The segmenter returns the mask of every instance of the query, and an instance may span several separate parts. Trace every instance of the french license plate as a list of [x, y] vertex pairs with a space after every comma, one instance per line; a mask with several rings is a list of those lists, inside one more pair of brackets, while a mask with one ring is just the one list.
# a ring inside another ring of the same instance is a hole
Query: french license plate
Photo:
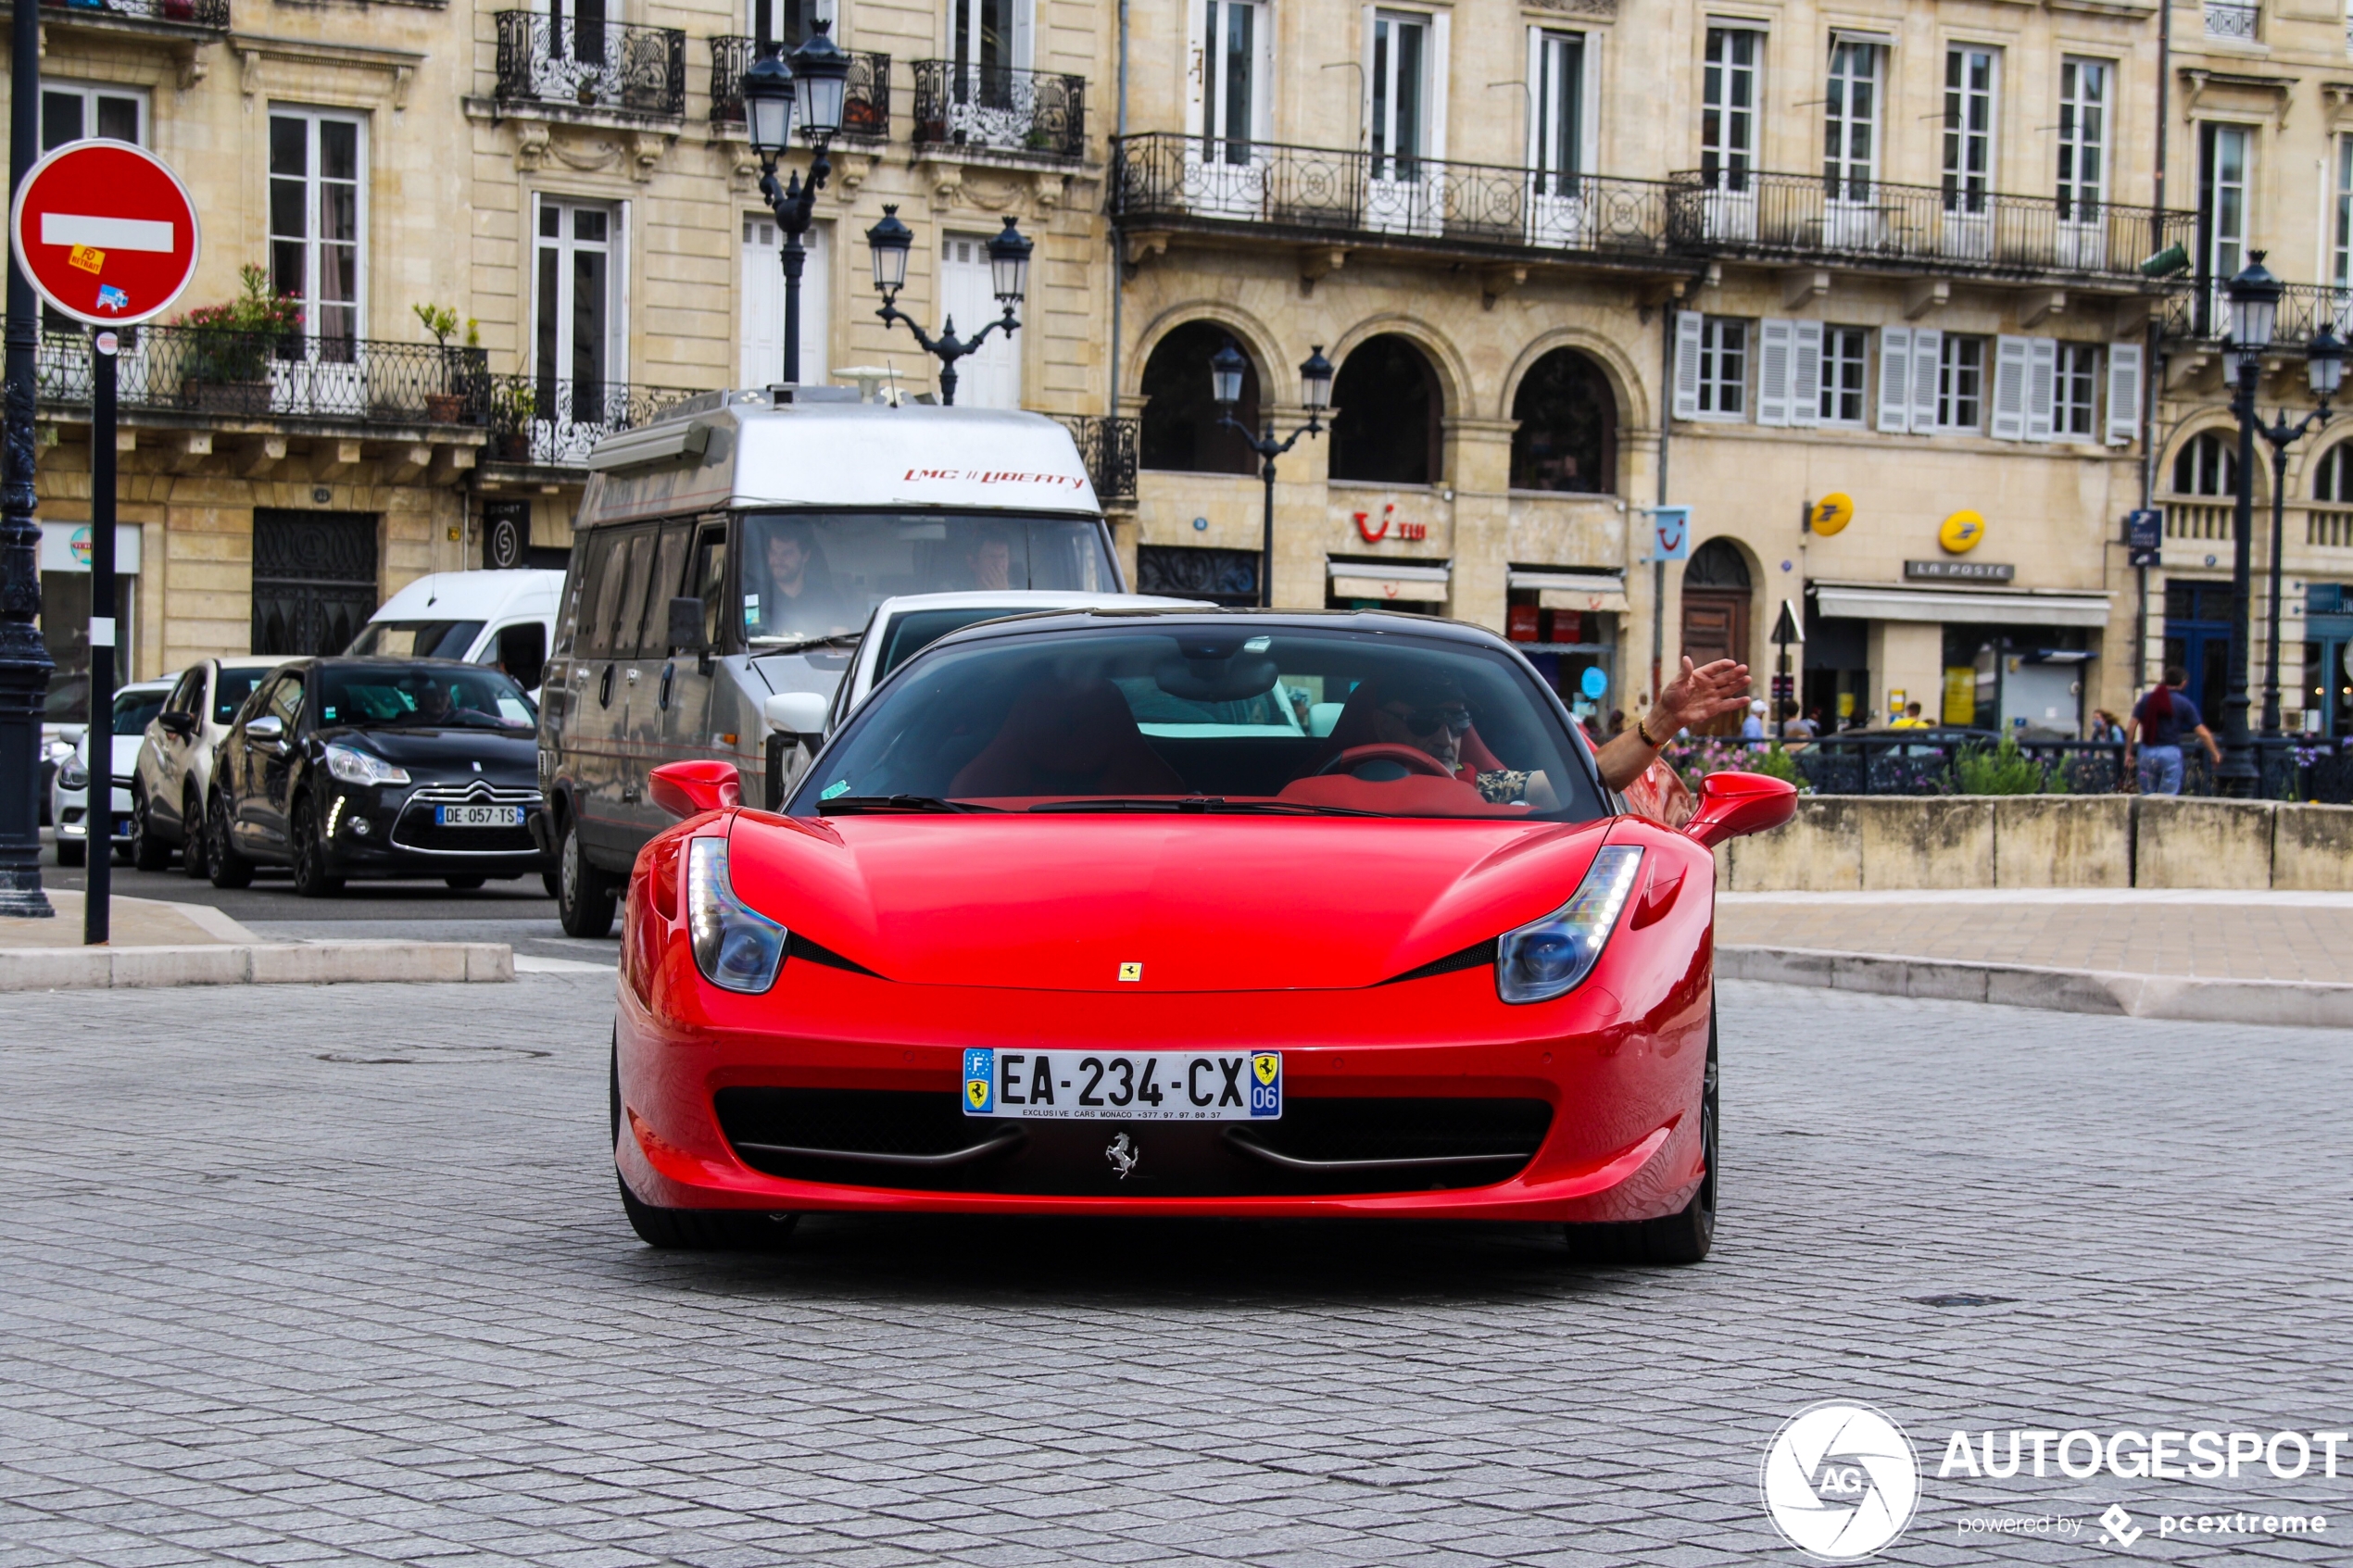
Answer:
[[459, 805], [434, 807], [434, 823], [439, 826], [496, 828], [520, 826], [522, 819], [522, 808], [514, 806]]
[[1282, 1060], [1280, 1052], [1114, 1052], [1079, 1050], [1035, 1052], [976, 1048], [964, 1051], [963, 1099], [966, 1115], [997, 1118], [1134, 1121], [1211, 1122], [1279, 1119], [1282, 1113]]

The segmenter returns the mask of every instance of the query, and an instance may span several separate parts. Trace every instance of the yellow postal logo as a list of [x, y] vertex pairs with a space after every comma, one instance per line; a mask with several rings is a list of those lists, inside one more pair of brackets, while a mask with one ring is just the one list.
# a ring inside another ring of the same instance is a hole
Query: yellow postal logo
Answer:
[[1253, 1057], [1252, 1071], [1260, 1085], [1272, 1085], [1279, 1067], [1279, 1060], [1275, 1054], [1260, 1054]]

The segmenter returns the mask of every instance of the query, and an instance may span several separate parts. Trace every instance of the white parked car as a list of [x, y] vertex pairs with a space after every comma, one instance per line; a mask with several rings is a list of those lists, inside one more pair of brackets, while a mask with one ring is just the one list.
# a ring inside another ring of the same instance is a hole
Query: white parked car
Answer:
[[542, 570], [486, 570], [429, 574], [403, 587], [379, 608], [345, 652], [351, 656], [450, 659], [497, 668], [510, 676], [537, 704], [566, 572]]
[[825, 734], [831, 734], [886, 677], [924, 647], [950, 633], [981, 621], [1038, 612], [1095, 608], [1215, 608], [1204, 602], [1138, 595], [1035, 590], [966, 590], [896, 596], [883, 600], [875, 608], [859, 642], [852, 663], [837, 689], [826, 720]]
[[92, 833], [89, 805], [94, 787], [108, 787], [111, 798], [109, 844], [118, 850], [127, 850], [131, 842], [132, 772], [146, 729], [174, 687], [168, 680], [132, 683], [118, 689], [113, 698], [110, 755], [107, 758], [107, 780], [101, 782], [92, 778], [90, 734], [86, 731], [55, 777], [50, 803], [60, 865], [76, 866], [85, 862]]
[[182, 672], [145, 728], [131, 773], [130, 825], [132, 862], [142, 870], [163, 870], [174, 847], [182, 849], [187, 874], [199, 880], [207, 875], [204, 803], [209, 798], [213, 753], [245, 701], [283, 660], [266, 657], [204, 659]]

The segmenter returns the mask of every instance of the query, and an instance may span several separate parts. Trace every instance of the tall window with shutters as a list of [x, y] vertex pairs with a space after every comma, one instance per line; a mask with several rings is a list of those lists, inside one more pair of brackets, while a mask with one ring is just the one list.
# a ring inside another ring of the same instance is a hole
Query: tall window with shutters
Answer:
[[1879, 162], [1883, 46], [1871, 42], [1842, 37], [1832, 42], [1825, 103], [1824, 184], [1826, 193], [1833, 203], [1867, 203], [1872, 199]]
[[1868, 328], [1832, 325], [1822, 327], [1817, 408], [1817, 422], [1825, 425], [1861, 426], [1865, 420], [1869, 332]]
[[2057, 145], [2057, 191], [2061, 222], [2091, 222], [2098, 218], [2108, 182], [2108, 101], [2113, 67], [2107, 61], [2070, 57], [2061, 60]]
[[1704, 186], [1713, 190], [1746, 192], [1755, 157], [1758, 61], [1762, 33], [1746, 28], [1711, 27], [1706, 32], [1702, 86], [1701, 169]]
[[295, 297], [302, 306], [302, 331], [322, 358], [349, 359], [361, 334], [366, 208], [364, 125], [356, 116], [272, 106], [269, 117], [269, 218], [271, 285], [276, 292]]
[[1956, 44], [1947, 49], [1944, 100], [1942, 197], [1946, 213], [1979, 216], [1986, 211], [1993, 182], [1997, 53], [1987, 46]]
[[2099, 439], [2095, 405], [2100, 368], [2100, 345], [2087, 343], [2060, 342], [2054, 345], [2053, 431], [2054, 439], [2091, 441]]
[[1699, 336], [1698, 411], [1702, 417], [1736, 419], [1745, 415], [1749, 329], [1747, 320], [1719, 317], [1705, 317]]
[[1973, 433], [1982, 429], [1984, 421], [1984, 385], [1988, 340], [1977, 335], [1944, 333], [1938, 368], [1935, 429], [1947, 433]]

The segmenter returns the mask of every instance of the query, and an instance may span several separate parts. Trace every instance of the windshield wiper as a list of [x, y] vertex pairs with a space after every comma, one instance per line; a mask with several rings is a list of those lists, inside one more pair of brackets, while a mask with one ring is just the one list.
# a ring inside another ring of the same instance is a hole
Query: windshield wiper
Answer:
[[1335, 815], [1372, 817], [1382, 813], [1348, 808], [1277, 800], [1234, 801], [1218, 796], [1177, 797], [1100, 797], [1045, 802], [1026, 809], [1033, 813], [1111, 813]]
[[817, 801], [817, 812], [822, 817], [852, 814], [914, 813], [995, 813], [1003, 809], [917, 795], [899, 794], [887, 796], [845, 795]]
[[817, 646], [854, 646], [862, 639], [862, 630], [826, 634], [762, 636], [747, 638], [749, 646], [764, 652], [791, 652]]

